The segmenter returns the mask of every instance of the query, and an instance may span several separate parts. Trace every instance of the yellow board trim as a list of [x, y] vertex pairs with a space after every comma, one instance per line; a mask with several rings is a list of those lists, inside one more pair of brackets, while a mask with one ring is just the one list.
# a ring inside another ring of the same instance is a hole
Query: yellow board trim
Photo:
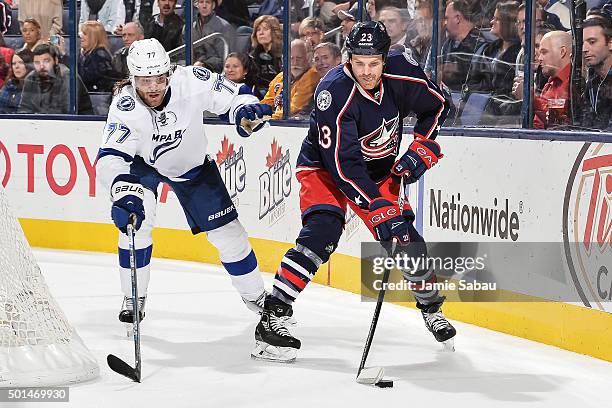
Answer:
[[[612, 314], [600, 311], [557, 302], [450, 302], [444, 306], [445, 315], [453, 319], [547, 344], [612, 362]], [[117, 253], [117, 230], [113, 225], [96, 223], [26, 219], [19, 219], [30, 244], [35, 247]], [[220, 264], [215, 248], [208, 242], [203, 234], [194, 237], [189, 231], [158, 228], [153, 231], [154, 242], [153, 257], [167, 258]], [[360, 294], [360, 263], [358, 258], [335, 253], [328, 264], [322, 265], [314, 280], [318, 283]], [[250, 241], [256, 253], [261, 271], [275, 271], [283, 255], [294, 244], [261, 239], [251, 238]]]

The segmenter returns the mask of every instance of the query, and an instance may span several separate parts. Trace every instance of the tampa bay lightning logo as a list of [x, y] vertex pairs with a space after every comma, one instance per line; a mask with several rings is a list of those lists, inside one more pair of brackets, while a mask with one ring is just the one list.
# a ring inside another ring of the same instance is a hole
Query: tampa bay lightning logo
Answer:
[[360, 139], [361, 148], [363, 156], [366, 161], [383, 158], [394, 153], [398, 144], [398, 134], [399, 116], [397, 116], [388, 121], [383, 118], [381, 125], [373, 131]]
[[153, 164], [164, 154], [179, 147], [182, 141], [184, 130], [178, 130], [172, 134], [164, 134], [160, 135], [156, 134], [152, 137], [153, 142], [161, 142], [152, 151], [149, 158], [150, 163]]
[[207, 81], [211, 77], [211, 73], [208, 69], [201, 67], [193, 67], [193, 74], [199, 79], [203, 81]]
[[117, 108], [122, 111], [130, 111], [134, 109], [135, 107], [135, 102], [133, 98], [129, 96], [123, 96], [118, 100], [117, 104]]

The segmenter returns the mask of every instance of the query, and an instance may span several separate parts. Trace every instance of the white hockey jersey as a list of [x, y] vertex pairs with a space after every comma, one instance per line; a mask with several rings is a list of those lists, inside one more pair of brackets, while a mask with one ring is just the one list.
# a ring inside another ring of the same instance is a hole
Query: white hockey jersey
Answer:
[[202, 67], [178, 66], [170, 77], [169, 86], [170, 97], [163, 109], [152, 109], [142, 102], [131, 85], [125, 86], [111, 103], [97, 162], [97, 173], [99, 181], [110, 191], [110, 185], [119, 174], [128, 174], [131, 160], [137, 155], [161, 174], [173, 180], [180, 181], [190, 178], [188, 172], [204, 163], [208, 143], [203, 124], [203, 111], [208, 111], [218, 115], [228, 114], [230, 123], [234, 123], [236, 111], [240, 106], [259, 102], [255, 96], [247, 94], [239, 94], [240, 85]]

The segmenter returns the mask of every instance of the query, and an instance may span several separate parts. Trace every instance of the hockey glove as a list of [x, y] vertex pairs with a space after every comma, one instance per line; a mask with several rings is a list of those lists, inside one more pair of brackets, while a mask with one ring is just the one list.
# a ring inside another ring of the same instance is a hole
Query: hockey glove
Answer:
[[259, 130], [271, 119], [272, 111], [272, 107], [266, 104], [248, 104], [240, 107], [236, 112], [235, 121], [239, 135], [243, 137], [249, 137], [253, 132], [257, 132]]
[[144, 197], [144, 189], [138, 177], [134, 175], [125, 174], [117, 176], [114, 181], [111, 190], [111, 198], [113, 202], [111, 210], [111, 216], [116, 226], [121, 232], [126, 233], [130, 214], [135, 214], [136, 218], [135, 229], [139, 229], [145, 217], [143, 201]]
[[439, 144], [433, 140], [425, 139], [415, 139], [411, 144], [406, 152], [393, 166], [391, 172], [396, 176], [400, 177], [404, 176], [405, 183], [414, 183], [429, 169], [437, 163], [439, 159], [443, 157]]
[[406, 245], [410, 242], [409, 223], [402, 215], [400, 208], [395, 204], [390, 201], [383, 198], [378, 198], [370, 203], [367, 218], [375, 233], [378, 241], [395, 241], [402, 245]]

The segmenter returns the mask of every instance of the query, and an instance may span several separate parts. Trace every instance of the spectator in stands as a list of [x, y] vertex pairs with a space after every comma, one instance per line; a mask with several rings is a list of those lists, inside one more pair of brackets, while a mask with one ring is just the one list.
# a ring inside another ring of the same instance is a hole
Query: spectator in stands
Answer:
[[[22, 99], [17, 113], [58, 114], [69, 114], [69, 88], [70, 76], [69, 69], [58, 62], [59, 52], [55, 46], [47, 44], [40, 44], [33, 49], [33, 61], [35, 70], [28, 74], [23, 87]], [[88, 93], [79, 76], [77, 74], [77, 102], [79, 114], [94, 114]]]
[[263, 15], [259, 17], [254, 21], [253, 28], [253, 32], [251, 36], [251, 45], [252, 49], [250, 53], [255, 63], [259, 68], [259, 72], [257, 88], [267, 90], [270, 83], [282, 69], [282, 30], [279, 22], [276, 17]]
[[0, 56], [0, 88], [4, 86], [6, 80], [10, 72], [9, 64], [6, 62], [4, 57], [1, 53]]
[[571, 35], [563, 31], [552, 31], [542, 37], [539, 53], [539, 62], [545, 75], [549, 78], [540, 95], [534, 98], [534, 127], [540, 129], [563, 125], [567, 125], [571, 123], [569, 90], [570, 84], [572, 41]]
[[340, 48], [336, 45], [330, 42], [325, 42], [316, 46], [314, 50], [313, 60], [314, 66], [321, 79], [333, 68], [341, 63], [342, 58]]
[[129, 22], [124, 25], [122, 29], [122, 38], [124, 45], [122, 48], [116, 51], [112, 58], [112, 66], [114, 71], [124, 78], [129, 77], [129, 71], [127, 65], [127, 57], [129, 48], [134, 41], [144, 39], [144, 32], [140, 22]]
[[570, 20], [570, 12], [565, 0], [561, 1], [557, 0], [537, 0], [538, 4], [546, 14], [552, 15], [556, 17], [554, 20], [558, 20], [559, 26], [557, 26], [556, 21], [554, 21], [549, 17], [545, 20], [549, 23], [553, 23], [559, 30], [566, 30], [571, 27]]
[[558, 16], [554, 14], [548, 12], [538, 4], [536, 6], [536, 25], [539, 26], [542, 24], [548, 24], [552, 26], [557, 30], [561, 30], [563, 31], [568, 30], [562, 23]]
[[409, 40], [405, 46], [406, 49], [419, 64], [423, 69], [426, 65], [431, 46], [432, 27], [433, 21], [433, 14], [432, 3], [427, 0], [417, 0], [415, 4], [415, 26], [417, 35]]
[[[243, 26], [250, 26], [251, 22], [250, 15], [248, 10], [247, 1], [243, 0], [218, 0], [216, 9], [215, 10], [217, 15], [232, 24], [236, 28]], [[248, 4], [252, 3], [250, 0]]]
[[249, 92], [261, 100], [263, 96], [256, 85], [257, 81], [257, 68], [253, 62], [251, 57], [247, 54], [239, 52], [232, 52], [226, 58], [223, 72], [225, 77], [236, 83], [241, 83], [247, 86]]
[[336, 28], [338, 25], [337, 11], [334, 11], [334, 9], [337, 5], [338, 0], [314, 0], [314, 15], [319, 18], [322, 22], [324, 27], [323, 32]]
[[440, 52], [439, 79], [445, 83], [452, 91], [460, 91], [467, 79], [473, 55], [476, 54], [484, 48], [485, 42], [479, 31], [473, 24], [470, 6], [465, 0], [456, 0], [448, 3], [445, 12], [447, 38], [443, 44]]
[[610, 130], [612, 126], [612, 74], [612, 22], [607, 17], [596, 17], [585, 20], [583, 27], [583, 53], [585, 62], [588, 69], [585, 91], [583, 98], [582, 126], [594, 128]]
[[103, 25], [97, 21], [87, 21], [80, 25], [81, 52], [78, 63], [78, 71], [88, 91], [93, 92], [111, 92], [114, 82], [120, 79], [120, 74], [114, 71], [112, 65], [112, 57], [109, 50], [107, 35]]
[[10, 0], [6, 1], [4, 0], [0, 0], [0, 35], [5, 34], [14, 23], [12, 17], [12, 5]]
[[[358, 19], [358, 8], [354, 6], [347, 11], [342, 9], [338, 12], [337, 16], [341, 21], [342, 36], [344, 41], [352, 29], [354, 25]], [[369, 19], [364, 16], [364, 21], [367, 21]]]
[[[491, 31], [498, 39], [485, 47], [481, 55], [474, 59], [469, 75], [468, 84], [468, 92], [490, 93], [491, 97], [486, 106], [487, 113], [498, 116], [505, 114], [500, 109], [501, 104], [514, 100], [512, 94], [517, 56], [521, 48], [516, 24], [519, 4], [512, 1], [497, 4], [491, 24]], [[490, 118], [493, 124], [499, 123], [499, 118]]]
[[[542, 37], [549, 32], [554, 31], [554, 27], [545, 24], [537, 29], [536, 35], [534, 39], [534, 56], [532, 60], [532, 64], [535, 68], [534, 74], [535, 96], [540, 95], [542, 89], [547, 81], [547, 79], [542, 72], [542, 67], [539, 63], [539, 50]], [[524, 74], [524, 61], [521, 59], [517, 64], [517, 68], [515, 72], [515, 76], [512, 90], [512, 94], [515, 100], [514, 103], [514, 107], [509, 104], [505, 107], [507, 115], [516, 115], [520, 114], [521, 107], [523, 96]], [[520, 15], [518, 22], [517, 26], [520, 27]], [[518, 61], [520, 55], [517, 58]]]
[[[291, 42], [291, 48], [290, 53], [291, 57], [290, 82], [290, 116], [303, 114], [313, 99], [314, 90], [320, 79], [320, 77], [316, 69], [312, 67], [308, 59], [306, 43], [300, 39], [296, 39]], [[265, 96], [260, 102], [272, 106], [274, 110], [272, 117], [274, 119], [282, 119], [283, 115], [283, 102], [282, 98], [283, 80], [283, 74], [281, 71], [272, 81]]]
[[87, 21], [97, 21], [101, 23], [108, 34], [116, 34], [120, 35], [126, 18], [126, 8], [123, 0], [81, 0], [80, 24], [81, 24]]
[[225, 43], [230, 51], [234, 49], [234, 41], [236, 34], [235, 28], [227, 21], [220, 17], [216, 14], [217, 0], [197, 0], [196, 3], [198, 9], [198, 13], [193, 23], [192, 40], [194, 42], [213, 33], [220, 33], [223, 39], [218, 36], [204, 40], [193, 47], [195, 59], [206, 64], [211, 67], [213, 71], [219, 73], [223, 71], [223, 66], [226, 55]]
[[2, 84], [7, 77], [10, 71], [10, 65], [14, 52], [14, 50], [6, 45], [2, 33], [0, 33], [0, 60], [6, 64], [6, 70], [4, 73], [0, 68], [0, 88]]
[[407, 34], [409, 20], [408, 9], [401, 10], [395, 7], [387, 7], [379, 11], [378, 20], [384, 24], [391, 39], [391, 46], [396, 44], [404, 46], [408, 42], [406, 33]]
[[0, 113], [7, 114], [13, 114], [17, 113], [21, 100], [23, 87], [25, 78], [33, 69], [33, 53], [29, 50], [25, 49], [17, 52], [13, 55], [11, 65], [11, 71], [7, 80], [0, 92]]
[[61, 0], [20, 0], [18, 8], [18, 17], [22, 31], [26, 21], [34, 19], [38, 24], [41, 38], [45, 41], [49, 39], [51, 35], [62, 35], [63, 5]]
[[24, 21], [21, 28], [22, 32], [22, 36], [24, 41], [24, 46], [20, 49], [27, 49], [31, 51], [37, 46], [44, 43], [44, 42], [41, 36], [41, 27], [38, 21], [34, 19], [29, 18]]
[[313, 17], [307, 17], [300, 23], [298, 31], [300, 38], [305, 41], [309, 51], [309, 54], [312, 55], [314, 48], [322, 42], [325, 33], [324, 28], [323, 22], [319, 18]]
[[144, 29], [145, 38], [155, 38], [162, 44], [167, 51], [177, 48], [183, 44], [182, 34], [184, 25], [183, 19], [175, 13], [176, 0], [157, 0], [160, 12], [159, 14], [153, 15], [153, 0], [141, 0], [139, 12], [139, 20]]

